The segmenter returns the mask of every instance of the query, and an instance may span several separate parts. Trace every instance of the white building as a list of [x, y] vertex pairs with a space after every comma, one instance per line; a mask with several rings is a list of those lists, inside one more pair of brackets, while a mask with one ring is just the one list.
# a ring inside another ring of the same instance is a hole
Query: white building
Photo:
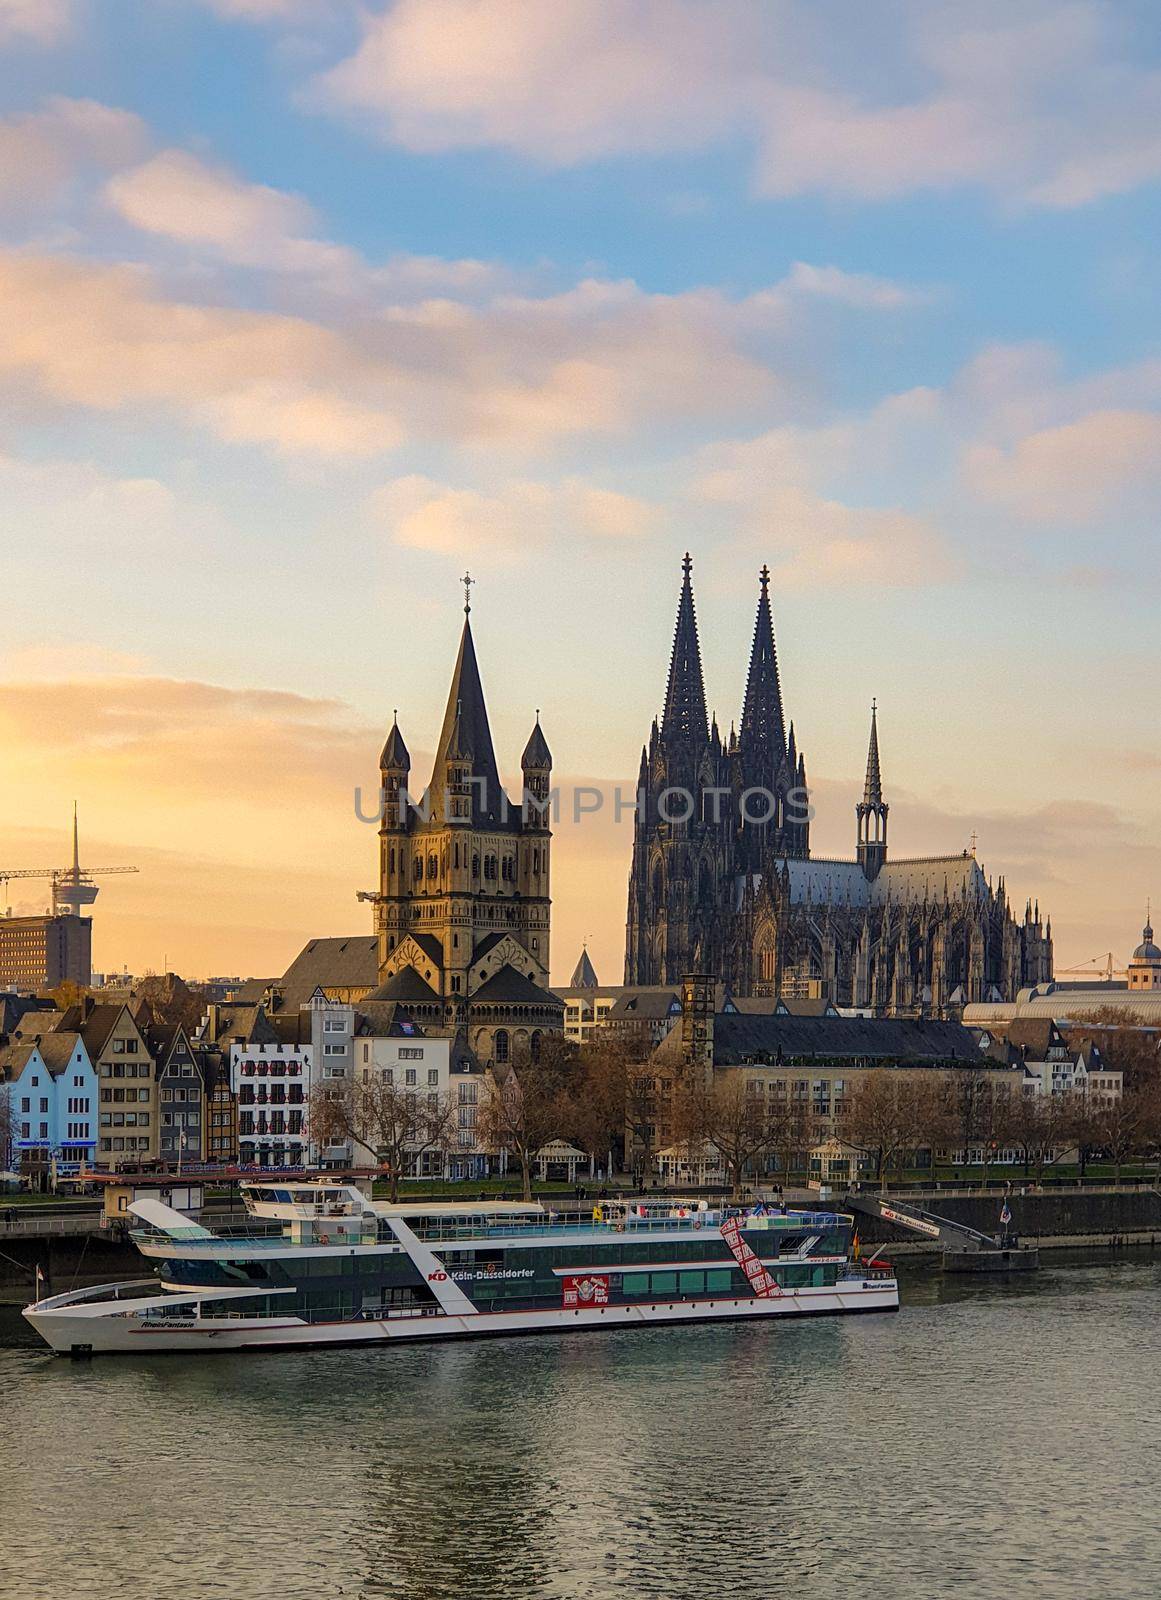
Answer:
[[416, 1024], [392, 1020], [382, 1032], [373, 1017], [362, 1014], [353, 1046], [356, 1073], [365, 1083], [377, 1079], [415, 1096], [416, 1111], [422, 1109], [424, 1099], [433, 1110], [442, 1105], [451, 1106], [452, 1134], [442, 1148], [415, 1149], [409, 1177], [471, 1178], [485, 1176], [489, 1169], [489, 1156], [479, 1143], [477, 1129], [480, 1104], [490, 1081], [468, 1049], [462, 1034], [422, 1033]]

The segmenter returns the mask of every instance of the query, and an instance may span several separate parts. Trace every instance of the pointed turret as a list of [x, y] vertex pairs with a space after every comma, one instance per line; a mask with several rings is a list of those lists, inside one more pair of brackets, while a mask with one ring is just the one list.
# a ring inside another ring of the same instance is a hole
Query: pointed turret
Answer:
[[583, 946], [582, 951], [570, 980], [570, 988], [576, 988], [595, 989], [599, 987], [598, 978], [587, 951], [587, 946]]
[[682, 742], [699, 753], [708, 736], [705, 692], [691, 580], [692, 561], [687, 551], [683, 561], [683, 582], [680, 596], [661, 732], [666, 742], [671, 746]]
[[402, 774], [409, 773], [411, 764], [410, 756], [398, 725], [396, 712], [393, 723], [382, 751], [379, 764], [381, 771]]
[[552, 757], [540, 724], [539, 711], [537, 709], [535, 724], [527, 743], [521, 759], [521, 767], [524, 772], [550, 770], [552, 766]]
[[740, 745], [750, 781], [771, 786], [787, 752], [787, 745], [780, 683], [769, 593], [769, 568], [763, 564], [760, 574], [760, 591], [740, 731]]
[[857, 857], [867, 879], [872, 882], [877, 876], [886, 860], [887, 846], [887, 820], [889, 808], [883, 797], [877, 725], [877, 703], [873, 700], [866, 772], [863, 799], [856, 807], [857, 827]]

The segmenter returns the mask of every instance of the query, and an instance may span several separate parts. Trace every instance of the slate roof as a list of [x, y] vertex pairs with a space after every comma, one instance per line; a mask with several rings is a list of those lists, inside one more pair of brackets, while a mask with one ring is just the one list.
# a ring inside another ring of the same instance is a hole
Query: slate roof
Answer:
[[464, 757], [470, 764], [473, 814], [474, 825], [515, 830], [520, 823], [520, 809], [507, 801], [505, 818], [501, 785], [469, 619], [466, 615], [428, 790], [431, 820], [439, 826], [443, 824], [446, 765], [449, 757]]
[[[714, 1064], [722, 1066], [738, 1065], [758, 1059], [776, 1060], [780, 1050], [783, 1058], [850, 1061], [944, 1062], [955, 1060], [966, 1064], [983, 1059], [974, 1035], [959, 1023], [902, 1019], [760, 1016], [717, 1013], [714, 1019]], [[674, 1028], [654, 1053], [662, 1060], [678, 1059], [681, 1049], [680, 1030]]]
[[82, 1035], [76, 1032], [57, 1031], [43, 1036], [39, 1047], [42, 1059], [53, 1076], [57, 1076], [72, 1064], [79, 1043], [83, 1044]]
[[599, 989], [599, 982], [595, 970], [585, 947], [582, 952], [571, 977], [569, 987], [573, 989]]
[[[969, 898], [987, 893], [987, 881], [975, 857], [966, 852], [958, 855], [925, 858], [889, 858], [872, 883], [868, 881], [858, 861], [817, 858], [788, 860], [777, 864], [780, 872], [784, 865], [788, 872], [791, 903], [800, 905], [809, 899], [815, 906], [826, 902], [857, 907], [881, 906], [889, 901], [896, 905], [944, 900], [945, 889], [949, 899], [958, 899], [965, 891]], [[735, 880], [734, 895], [736, 909], [741, 907], [746, 881], [744, 876]], [[753, 879], [755, 888], [760, 882], [760, 874]]]
[[371, 991], [378, 984], [378, 940], [373, 934], [312, 939], [306, 944], [278, 982], [276, 986], [286, 1010], [295, 1010], [308, 1003], [316, 988], [328, 989], [335, 988]]
[[367, 1002], [416, 1002], [438, 1003], [440, 998], [436, 990], [430, 986], [415, 968], [407, 965], [387, 979], [360, 1002], [358, 1009], [362, 1010]]
[[660, 1020], [671, 1014], [675, 1005], [680, 1012], [680, 991], [674, 986], [632, 988], [618, 997], [608, 1015], [610, 1022], [636, 1020]]
[[506, 965], [479, 987], [471, 997], [471, 1005], [494, 1003], [526, 1004], [548, 1007], [563, 1014], [563, 1004], [556, 995], [542, 988], [516, 969]]

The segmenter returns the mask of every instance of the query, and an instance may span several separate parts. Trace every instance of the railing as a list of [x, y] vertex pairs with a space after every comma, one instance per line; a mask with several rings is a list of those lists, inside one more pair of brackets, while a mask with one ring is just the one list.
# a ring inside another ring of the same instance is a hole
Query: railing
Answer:
[[0, 1221], [0, 1238], [92, 1235], [104, 1231], [101, 1217], [89, 1214], [80, 1216], [27, 1217], [12, 1221]]
[[666, 1232], [696, 1233], [703, 1229], [716, 1229], [733, 1216], [741, 1217], [745, 1229], [780, 1231], [822, 1230], [835, 1227], [836, 1213], [800, 1212], [753, 1217], [733, 1207], [722, 1211], [691, 1212], [683, 1218], [652, 1214], [642, 1217], [616, 1210], [612, 1216], [607, 1213], [599, 1220], [590, 1217], [516, 1218], [500, 1223], [490, 1224], [482, 1220], [476, 1224], [438, 1218], [426, 1225], [411, 1224], [418, 1238], [425, 1243], [475, 1239], [513, 1239], [561, 1235], [567, 1236], [580, 1232], [600, 1234]]

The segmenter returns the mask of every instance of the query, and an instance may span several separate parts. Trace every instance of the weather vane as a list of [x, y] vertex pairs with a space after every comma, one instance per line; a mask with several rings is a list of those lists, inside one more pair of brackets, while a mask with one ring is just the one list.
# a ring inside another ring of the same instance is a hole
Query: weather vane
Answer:
[[461, 580], [464, 586], [465, 603], [464, 608], [465, 614], [469, 614], [471, 609], [470, 598], [470, 589], [476, 580], [472, 579], [469, 572], [466, 571]]

